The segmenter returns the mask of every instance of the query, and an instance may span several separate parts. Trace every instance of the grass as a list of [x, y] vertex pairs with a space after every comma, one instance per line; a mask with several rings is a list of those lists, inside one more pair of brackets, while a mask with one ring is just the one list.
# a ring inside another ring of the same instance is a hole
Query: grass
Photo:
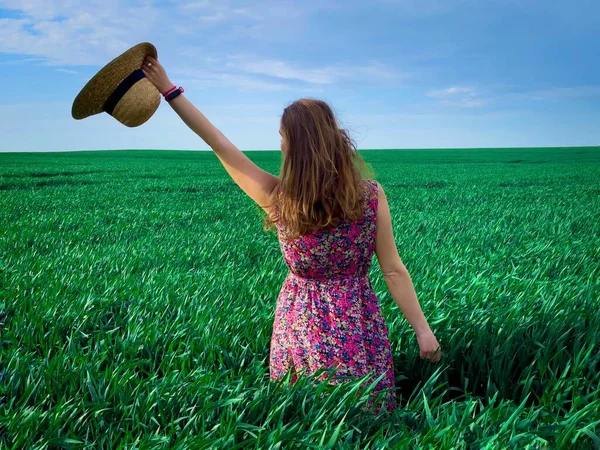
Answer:
[[[276, 298], [287, 272], [275, 234], [262, 232], [258, 209], [230, 179], [214, 154], [206, 152], [127, 151], [0, 154], [0, 448], [221, 448], [236, 449], [299, 448], [572, 449], [600, 449], [600, 307], [600, 148], [587, 148], [388, 151], [362, 151], [388, 195], [398, 250], [412, 277], [422, 307], [445, 353], [437, 366], [419, 360], [416, 337], [392, 299], [374, 257], [370, 276], [389, 328], [394, 359], [400, 409], [392, 416], [361, 413], [368, 392], [357, 399], [356, 390], [362, 380], [335, 387], [303, 378], [293, 387], [269, 381], [269, 349]], [[248, 152], [249, 156], [267, 171], [278, 174], [280, 153]]]

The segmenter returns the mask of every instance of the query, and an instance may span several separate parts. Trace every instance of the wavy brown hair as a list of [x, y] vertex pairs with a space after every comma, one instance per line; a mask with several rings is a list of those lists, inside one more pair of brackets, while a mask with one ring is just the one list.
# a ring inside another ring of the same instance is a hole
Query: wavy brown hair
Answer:
[[283, 155], [278, 186], [274, 189], [274, 203], [268, 206], [278, 205], [278, 212], [264, 218], [263, 229], [267, 231], [280, 221], [285, 224], [286, 238], [293, 239], [306, 235], [313, 231], [337, 225], [340, 219], [347, 220], [359, 220], [363, 215], [362, 203], [364, 191], [361, 186], [362, 180], [374, 176], [372, 171], [358, 153], [356, 146], [346, 129], [341, 129], [331, 107], [322, 100], [304, 98], [293, 102], [284, 109], [281, 119], [282, 133], [287, 142], [287, 150]]

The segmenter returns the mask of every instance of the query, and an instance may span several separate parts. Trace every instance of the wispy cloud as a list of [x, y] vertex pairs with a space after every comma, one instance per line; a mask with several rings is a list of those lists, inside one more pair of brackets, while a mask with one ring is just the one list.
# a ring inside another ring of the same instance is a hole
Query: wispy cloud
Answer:
[[264, 80], [259, 78], [228, 73], [212, 73], [204, 71], [176, 70], [172, 70], [172, 74], [177, 74], [180, 83], [201, 88], [209, 88], [213, 87], [224, 88], [231, 88], [243, 91], [274, 92], [296, 89], [294, 85], [280, 82]]
[[407, 74], [400, 73], [380, 62], [372, 61], [365, 64], [354, 66], [346, 64], [337, 64], [320, 67], [305, 67], [282, 60], [262, 59], [255, 55], [232, 55], [225, 63], [225, 67], [250, 74], [255, 74], [283, 80], [294, 80], [309, 84], [326, 85], [343, 82], [348, 80], [359, 81], [363, 84], [374, 82], [380, 83], [384, 81], [398, 83], [407, 78]]
[[501, 90], [499, 86], [486, 86], [486, 91], [496, 93], [493, 95], [482, 95], [479, 90], [472, 87], [462, 86], [453, 86], [448, 88], [437, 90], [432, 90], [426, 93], [427, 97], [435, 99], [441, 104], [449, 106], [468, 108], [473, 108], [491, 104], [510, 106], [516, 106], [524, 101], [565, 101], [571, 99], [600, 97], [600, 86], [594, 85], [566, 87], [556, 87], [547, 89], [524, 91], [513, 85], [509, 87], [505, 86]]
[[472, 0], [460, 0], [456, 1], [442, 0], [372, 0], [376, 3], [401, 11], [403, 16], [409, 16], [413, 18], [421, 18], [444, 14], [466, 3], [472, 3]]
[[454, 97], [458, 95], [464, 95], [473, 96], [475, 93], [474, 89], [469, 87], [462, 87], [452, 87], [440, 90], [435, 90], [427, 92], [427, 96], [435, 98], [445, 98]]
[[191, 16], [195, 19], [210, 16], [222, 15], [227, 17], [231, 20], [235, 20], [240, 18], [249, 19], [258, 22], [267, 22], [274, 18], [279, 19], [296, 19], [312, 10], [313, 6], [310, 1], [301, 3], [288, 0], [265, 0], [261, 2], [257, 2], [250, 7], [246, 7], [247, 2], [236, 0], [220, 0], [219, 2], [209, 1], [199, 1], [185, 2], [171, 1], [174, 5], [177, 11], [183, 12]]
[[80, 73], [80, 72], [72, 70], [67, 69], [57, 68], [56, 71], [69, 74], [79, 75]]
[[20, 65], [35, 62], [42, 62], [45, 60], [42, 58], [20, 58], [22, 59], [17, 59], [4, 61], [0, 62], [0, 65]]
[[328, 86], [350, 84], [354, 86], [397, 86], [410, 76], [376, 61], [356, 66], [341, 62], [333, 65], [312, 66], [280, 59], [266, 58], [256, 54], [241, 54], [217, 56], [207, 55], [200, 57], [196, 51], [188, 50], [185, 57], [197, 63], [184, 65], [176, 64], [168, 70], [180, 79], [202, 86], [233, 88], [245, 91], [278, 91], [293, 90], [297, 92], [320, 93]]
[[288, 62], [267, 59], [261, 60], [252, 59], [240, 62], [240, 58], [232, 57], [233, 61], [226, 62], [226, 67], [253, 74], [266, 75], [275, 78], [290, 80], [300, 80], [308, 83], [321, 84], [331, 84], [335, 78], [335, 73], [329, 68], [309, 68], [303, 69], [291, 66]]
[[453, 86], [451, 87], [439, 90], [433, 90], [426, 93], [427, 97], [438, 99], [441, 104], [466, 108], [480, 107], [489, 102], [489, 99], [483, 99], [475, 89], [471, 87], [459, 86]]
[[558, 87], [530, 92], [523, 94], [524, 98], [535, 100], [559, 100], [573, 98], [580, 98], [600, 96], [600, 86], [579, 86], [577, 87]]

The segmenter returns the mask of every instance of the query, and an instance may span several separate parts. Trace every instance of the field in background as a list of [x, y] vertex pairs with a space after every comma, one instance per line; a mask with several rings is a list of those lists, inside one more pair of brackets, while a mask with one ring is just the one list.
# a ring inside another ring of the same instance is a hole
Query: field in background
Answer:
[[[11, 448], [160, 448], [358, 448], [382, 448], [386, 445], [402, 448], [556, 448], [583, 449], [600, 447], [600, 148], [590, 148], [391, 151], [361, 151], [387, 193], [399, 253], [411, 275], [419, 300], [445, 354], [436, 366], [419, 360], [415, 335], [390, 296], [375, 257], [370, 275], [390, 331], [401, 408], [392, 419], [363, 416], [351, 386], [317, 388], [302, 380], [292, 389], [268, 381], [269, 348], [276, 299], [287, 272], [275, 233], [264, 233], [256, 205], [233, 183], [214, 154], [206, 152], [141, 151], [0, 154], [0, 447]], [[280, 152], [248, 152], [249, 157], [266, 170], [278, 175]]]

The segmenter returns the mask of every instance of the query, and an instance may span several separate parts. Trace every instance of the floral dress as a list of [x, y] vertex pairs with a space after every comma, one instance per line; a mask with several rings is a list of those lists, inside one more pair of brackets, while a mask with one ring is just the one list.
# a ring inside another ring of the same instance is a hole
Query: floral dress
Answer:
[[[361, 377], [370, 373], [374, 375], [369, 384], [384, 373], [382, 380], [375, 386], [372, 396], [384, 389], [385, 407], [390, 411], [396, 408], [395, 385], [392, 356], [386, 324], [368, 275], [375, 248], [376, 224], [378, 201], [377, 183], [372, 180], [363, 180], [364, 215], [362, 219], [351, 222], [341, 220], [337, 226], [322, 230], [318, 230], [293, 240], [282, 240], [283, 226], [279, 221], [276, 225], [283, 257], [290, 270], [280, 291], [277, 301], [270, 350], [270, 379], [275, 380], [281, 379], [288, 371], [292, 370], [292, 384], [299, 378], [296, 373], [304, 369], [306, 374], [312, 374], [319, 368], [335, 368], [335, 376], [330, 382], [337, 384], [345, 378]], [[374, 397], [369, 401], [369, 406], [373, 405]], [[327, 378], [325, 372], [320, 379]], [[376, 404], [375, 413], [380, 409]]]

